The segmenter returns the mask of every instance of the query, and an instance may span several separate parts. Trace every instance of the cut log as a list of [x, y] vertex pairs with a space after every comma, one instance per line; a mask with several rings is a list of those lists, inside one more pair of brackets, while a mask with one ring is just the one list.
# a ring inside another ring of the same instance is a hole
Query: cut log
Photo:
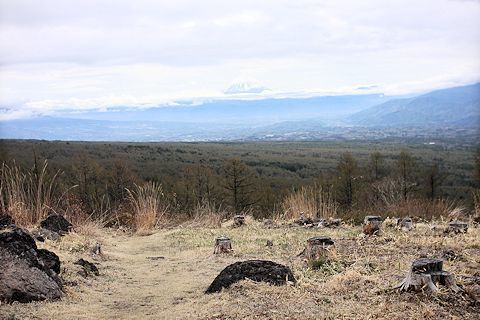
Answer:
[[421, 291], [424, 289], [432, 293], [439, 291], [438, 286], [441, 285], [445, 286], [455, 292], [459, 292], [463, 291], [456, 283], [452, 273], [443, 270], [443, 261], [439, 259], [422, 258], [414, 260], [409, 272], [404, 280], [394, 288], [403, 291]]
[[363, 229], [363, 233], [366, 235], [376, 235], [380, 232], [382, 224], [382, 218], [379, 216], [367, 216], [364, 218]]
[[300, 255], [303, 256], [309, 265], [314, 265], [318, 263], [323, 263], [331, 260], [336, 257], [336, 250], [334, 242], [331, 238], [322, 236], [316, 236], [318, 237], [313, 237], [307, 240], [307, 244], [304, 250]]
[[449, 221], [447, 229], [444, 231], [447, 233], [456, 233], [454, 234], [461, 233], [466, 233], [468, 230], [468, 224], [465, 222], [464, 222], [456, 220], [450, 222]]
[[243, 215], [236, 215], [235, 214], [234, 219], [233, 227], [240, 227], [244, 225], [245, 223], [245, 216]]
[[229, 238], [225, 236], [220, 236], [215, 239], [215, 243], [214, 254], [217, 254], [230, 253], [233, 251], [230, 238]]
[[397, 227], [400, 229], [405, 231], [409, 231], [414, 228], [413, 220], [411, 218], [407, 217], [405, 218], [399, 219], [397, 223]]

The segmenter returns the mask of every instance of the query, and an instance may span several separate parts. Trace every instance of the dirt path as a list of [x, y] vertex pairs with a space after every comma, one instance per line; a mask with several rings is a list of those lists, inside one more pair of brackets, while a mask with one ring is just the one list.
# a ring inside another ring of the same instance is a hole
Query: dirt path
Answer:
[[137, 237], [119, 237], [107, 239], [104, 251], [107, 259], [102, 266], [106, 272], [106, 279], [101, 279], [102, 283], [97, 302], [91, 297], [85, 301], [88, 305], [79, 308], [83, 310], [89, 310], [88, 318], [100, 312], [110, 318], [125, 319], [166, 318], [171, 319], [188, 317], [189, 313], [196, 309], [191, 304], [204, 296], [203, 292], [222, 267], [222, 263], [216, 268], [212, 263], [210, 253], [197, 250], [182, 250], [181, 247], [172, 248], [170, 243], [165, 239], [170, 232], [161, 232], [149, 236]]
[[[219, 271], [227, 263], [228, 258], [211, 261], [211, 253], [204, 249], [197, 250], [173, 248], [167, 239], [169, 231], [146, 236], [106, 235], [103, 240], [103, 250], [105, 258], [103, 261], [95, 261], [99, 266], [101, 276], [85, 280], [76, 287], [67, 288], [67, 296], [61, 301], [29, 304], [27, 318], [41, 319], [176, 319], [194, 317], [197, 303], [205, 298], [203, 292]], [[15, 310], [23, 305], [0, 306], [0, 315], [7, 317], [16, 314]], [[21, 313], [23, 318], [25, 314], [24, 308]]]

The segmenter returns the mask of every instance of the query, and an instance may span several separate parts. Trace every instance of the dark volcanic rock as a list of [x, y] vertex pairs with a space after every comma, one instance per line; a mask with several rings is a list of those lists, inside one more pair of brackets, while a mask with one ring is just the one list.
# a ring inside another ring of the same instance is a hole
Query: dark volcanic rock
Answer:
[[61, 298], [62, 294], [62, 283], [56, 272], [60, 270], [60, 261], [57, 255], [47, 250], [37, 249], [35, 241], [27, 232], [19, 228], [15, 228], [12, 230], [4, 230], [0, 232], [0, 301], [13, 302], [11, 301], [27, 302], [40, 300]]
[[0, 269], [0, 301], [11, 302], [16, 301], [24, 303], [34, 301], [38, 301], [48, 299], [57, 299], [63, 296], [62, 286], [43, 270], [31, 266], [28, 260], [13, 255], [8, 251], [0, 247], [0, 263], [2, 267]]
[[37, 249], [37, 253], [38, 257], [47, 268], [52, 270], [59, 275], [60, 271], [60, 260], [58, 256], [54, 253], [48, 250], [44, 249]]
[[48, 239], [53, 241], [57, 241], [62, 237], [57, 232], [51, 231], [47, 229], [43, 228], [39, 228], [37, 229], [32, 231], [32, 234], [34, 238], [38, 241], [42, 242], [46, 239]]
[[15, 226], [12, 230], [5, 230], [0, 233], [0, 247], [4, 248], [14, 255], [24, 257], [29, 260], [34, 260], [36, 257], [36, 253], [37, 247], [35, 241], [28, 232]]
[[206, 291], [206, 293], [212, 293], [221, 291], [224, 288], [228, 288], [234, 283], [245, 279], [249, 279], [258, 282], [265, 282], [277, 285], [285, 285], [287, 280], [289, 281], [296, 282], [292, 272], [288, 267], [271, 261], [261, 260], [249, 260], [247, 261], [237, 262], [228, 266], [223, 270], [220, 273], [214, 280]]
[[74, 264], [82, 266], [83, 270], [79, 272], [82, 276], [86, 277], [91, 274], [94, 274], [95, 276], [99, 276], [99, 272], [98, 269], [95, 264], [81, 258], [77, 261]]
[[51, 214], [44, 220], [40, 223], [41, 227], [48, 230], [55, 232], [61, 235], [68, 233], [72, 228], [73, 227], [71, 223], [62, 216], [60, 215], [55, 214]]
[[310, 225], [314, 224], [314, 220], [313, 219], [309, 217], [305, 217], [302, 215], [296, 220], [294, 220], [294, 223], [301, 226]]
[[11, 225], [14, 225], [15, 223], [14, 219], [9, 215], [5, 213], [0, 213], [0, 230], [1, 230]]

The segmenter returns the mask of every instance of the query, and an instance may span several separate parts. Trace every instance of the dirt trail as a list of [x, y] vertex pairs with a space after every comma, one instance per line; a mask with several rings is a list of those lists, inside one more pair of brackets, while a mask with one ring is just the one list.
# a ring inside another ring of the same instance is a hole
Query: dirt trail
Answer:
[[88, 318], [98, 313], [107, 314], [109, 318], [125, 319], [166, 318], [171, 319], [188, 317], [188, 312], [195, 311], [191, 306], [185, 308], [185, 304], [189, 305], [195, 300], [203, 297], [203, 292], [218, 272], [217, 268], [212, 268], [212, 264], [207, 262], [209, 258], [209, 252], [201, 257], [198, 250], [182, 250], [171, 248], [165, 238], [169, 233], [163, 232], [148, 236], [138, 237], [117, 237], [108, 239], [104, 250], [107, 260], [101, 264], [106, 271], [106, 279], [100, 280], [109, 288], [103, 291], [104, 286], [100, 287], [99, 301], [95, 303], [91, 298], [87, 300], [89, 307], [85, 306], [80, 310], [89, 310]]
[[[185, 250], [173, 249], [166, 239], [168, 231], [146, 236], [105, 235], [103, 242], [104, 261], [93, 261], [99, 264], [101, 276], [87, 279], [87, 283], [82, 283], [77, 287], [67, 288], [68, 292], [67, 297], [58, 302], [54, 302], [30, 304], [29, 318], [38, 319], [159, 319], [181, 319], [195, 316], [195, 304], [204, 299], [204, 290], [227, 262], [228, 258], [212, 261], [211, 253], [204, 250]], [[0, 309], [0, 315], [7, 316], [10, 310], [2, 310]], [[14, 305], [11, 315], [16, 313]]]

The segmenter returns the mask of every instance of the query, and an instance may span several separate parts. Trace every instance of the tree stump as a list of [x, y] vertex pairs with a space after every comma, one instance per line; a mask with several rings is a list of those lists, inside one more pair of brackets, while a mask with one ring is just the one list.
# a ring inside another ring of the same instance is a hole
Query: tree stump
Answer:
[[97, 242], [94, 248], [93, 249], [93, 253], [96, 255], [100, 255], [102, 254], [101, 245], [101, 244]]
[[230, 253], [233, 251], [230, 238], [229, 238], [225, 236], [220, 236], [215, 239], [215, 243], [214, 254], [217, 254]]
[[363, 229], [363, 233], [366, 235], [375, 235], [379, 233], [382, 225], [382, 220], [380, 216], [367, 216], [364, 218]]
[[397, 227], [402, 230], [408, 231], [414, 228], [413, 220], [411, 218], [407, 217], [406, 218], [400, 219], [399, 219], [397, 223]]
[[447, 229], [444, 231], [447, 233], [456, 233], [454, 234], [461, 233], [466, 233], [468, 229], [468, 224], [464, 222], [456, 220], [449, 222], [448, 225]]
[[243, 215], [236, 215], [235, 214], [234, 219], [233, 227], [240, 227], [244, 225], [245, 223], [245, 216]]
[[322, 236], [316, 236], [318, 237], [313, 237], [307, 240], [307, 244], [305, 248], [301, 254], [310, 265], [326, 262], [336, 257], [336, 250], [334, 242], [331, 238]]
[[443, 261], [439, 259], [425, 258], [421, 258], [413, 261], [411, 268], [405, 279], [398, 285], [394, 288], [403, 291], [420, 291], [425, 288], [430, 292], [434, 293], [438, 291], [438, 285], [444, 285], [456, 293], [464, 290], [457, 286], [453, 274], [443, 270]]

